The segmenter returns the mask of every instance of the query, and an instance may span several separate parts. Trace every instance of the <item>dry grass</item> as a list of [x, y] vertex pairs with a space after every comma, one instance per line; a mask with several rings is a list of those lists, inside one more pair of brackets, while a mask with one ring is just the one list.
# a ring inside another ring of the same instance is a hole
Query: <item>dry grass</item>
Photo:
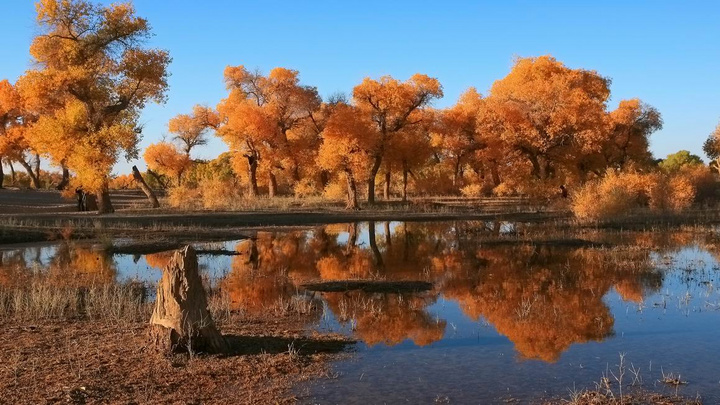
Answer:
[[20, 286], [12, 288], [0, 287], [0, 318], [5, 320], [32, 321], [52, 319], [90, 319], [117, 322], [127, 321], [132, 322], [150, 318], [151, 305], [147, 299], [147, 288], [141, 284], [133, 283], [100, 285], [87, 287], [80, 287], [58, 286], [41, 278], [33, 281], [28, 286]]
[[673, 386], [676, 390], [672, 396], [647, 390], [644, 386], [643, 378], [639, 367], [635, 367], [631, 362], [628, 366], [625, 354], [621, 352], [619, 363], [612, 367], [608, 366], [601, 379], [595, 383], [595, 389], [569, 389], [569, 398], [549, 401], [545, 401], [545, 405], [556, 404], [589, 405], [645, 405], [653, 404], [668, 405], [672, 404], [683, 405], [701, 405], [702, 401], [699, 397], [691, 398], [679, 395], [677, 387], [688, 383], [681, 380], [679, 375], [666, 374], [661, 369], [662, 375], [660, 382]]

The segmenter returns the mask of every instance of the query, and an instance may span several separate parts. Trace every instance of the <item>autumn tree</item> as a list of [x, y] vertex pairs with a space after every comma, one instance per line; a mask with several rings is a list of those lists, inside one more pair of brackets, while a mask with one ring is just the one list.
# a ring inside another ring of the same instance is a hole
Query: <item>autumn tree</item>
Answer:
[[28, 101], [30, 110], [51, 103], [50, 113], [41, 115], [32, 128], [31, 136], [35, 144], [42, 145], [41, 152], [57, 164], [64, 163], [77, 175], [78, 182], [87, 190], [97, 193], [100, 213], [112, 212], [113, 208], [109, 197], [108, 186], [111, 169], [123, 153], [127, 158], [136, 157], [141, 128], [138, 122], [139, 115], [147, 102], [164, 103], [170, 57], [166, 51], [144, 48], [145, 41], [152, 34], [147, 20], [137, 16], [131, 3], [115, 3], [108, 6], [93, 4], [84, 0], [42, 0], [37, 3], [37, 18], [40, 34], [34, 39], [30, 50], [35, 66], [22, 78], [24, 96]]
[[274, 196], [277, 188], [277, 173], [282, 172], [288, 173], [293, 182], [300, 180], [300, 163], [296, 152], [301, 149], [301, 139], [296, 132], [311, 120], [312, 113], [319, 108], [321, 101], [315, 88], [299, 84], [299, 71], [282, 68], [274, 68], [266, 77], [258, 72], [250, 72], [243, 66], [225, 68], [225, 81], [230, 94], [217, 106], [223, 122], [218, 129], [218, 133], [238, 157], [246, 160], [250, 195], [258, 195], [257, 174], [259, 166], [267, 176], [268, 187], [270, 196]]
[[569, 68], [549, 55], [535, 58], [521, 58], [516, 61], [510, 73], [504, 78], [495, 82], [486, 101], [490, 113], [487, 117], [495, 122], [501, 132], [495, 134], [523, 160], [529, 164], [531, 177], [544, 181], [554, 177], [560, 168], [570, 173], [576, 171], [578, 158], [583, 154], [598, 151], [602, 145], [606, 103], [609, 96], [609, 80], [592, 71]]
[[438, 80], [421, 74], [416, 74], [404, 83], [386, 75], [378, 80], [367, 78], [353, 89], [353, 102], [357, 109], [368, 117], [373, 124], [374, 131], [377, 135], [377, 140], [370, 154], [371, 164], [367, 173], [368, 197], [368, 202], [373, 203], [375, 196], [375, 181], [390, 142], [403, 128], [420, 123], [419, 112], [430, 103], [433, 99], [443, 97], [442, 88]]
[[177, 185], [181, 185], [183, 173], [189, 168], [190, 160], [186, 154], [178, 150], [176, 146], [168, 142], [159, 142], [148, 146], [145, 151], [143, 157], [147, 165], [148, 169], [176, 180]]
[[[662, 119], [660, 113], [653, 107], [644, 103], [640, 99], [621, 100], [616, 110], [607, 113], [607, 119], [609, 123], [609, 132], [602, 146], [602, 158], [600, 170], [610, 167], [624, 169], [629, 162], [641, 166], [646, 166], [652, 161], [652, 155], [649, 150], [649, 138], [652, 133], [662, 128]], [[597, 174], [598, 169], [596, 164], [595, 170]]]
[[474, 88], [470, 88], [461, 96], [455, 105], [442, 111], [433, 135], [433, 146], [439, 150], [444, 160], [450, 162], [452, 169], [452, 178], [453, 186], [459, 185], [463, 167], [472, 156], [474, 151], [482, 148], [483, 144], [476, 135], [478, 117], [483, 103], [482, 95]]
[[175, 140], [180, 143], [185, 154], [189, 157], [193, 148], [207, 144], [207, 139], [206, 134], [210, 129], [217, 128], [220, 123], [219, 115], [210, 108], [199, 105], [195, 105], [191, 114], [180, 114], [170, 120], [168, 124], [169, 132], [173, 134]]
[[14, 152], [14, 145], [8, 133], [9, 128], [11, 124], [16, 118], [18, 111], [19, 98], [12, 84], [3, 79], [0, 83], [0, 188], [2, 188], [4, 180], [3, 164], [2, 160], [7, 159], [9, 154]]
[[376, 148], [378, 135], [369, 116], [356, 107], [340, 104], [330, 117], [323, 131], [323, 140], [318, 157], [318, 164], [324, 169], [343, 173], [347, 184], [347, 209], [359, 210], [357, 195], [357, 180], [366, 174], [372, 158], [370, 154]]
[[408, 195], [408, 177], [413, 171], [426, 165], [432, 154], [431, 139], [432, 130], [435, 126], [435, 116], [438, 114], [433, 110], [429, 109], [425, 109], [417, 114], [419, 120], [413, 125], [409, 125], [400, 130], [388, 143], [387, 154], [385, 161], [386, 170], [384, 196], [388, 200], [390, 192], [391, 168], [399, 168], [401, 174], [402, 188], [401, 193], [402, 201], [407, 201]]
[[703, 145], [703, 150], [708, 158], [712, 160], [711, 166], [714, 166], [716, 170], [720, 171], [720, 123], [709, 136]]
[[[0, 85], [0, 159], [11, 163], [15, 160], [26, 170], [34, 188], [40, 188], [40, 167], [39, 154], [31, 148], [27, 138], [27, 132], [29, 125], [36, 119], [27, 110], [17, 87], [6, 80], [1, 80]], [[0, 165], [0, 179], [4, 176], [1, 163]], [[28, 158], [29, 153], [35, 161]], [[2, 180], [0, 180], [0, 188], [2, 188]]]

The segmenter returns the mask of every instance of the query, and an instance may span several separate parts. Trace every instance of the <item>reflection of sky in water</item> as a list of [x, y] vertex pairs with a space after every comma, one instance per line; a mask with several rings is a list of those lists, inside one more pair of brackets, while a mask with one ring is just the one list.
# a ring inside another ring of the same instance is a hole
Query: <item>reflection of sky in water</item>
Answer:
[[[634, 291], [623, 291], [616, 286], [597, 299], [607, 306], [614, 321], [610, 335], [603, 340], [572, 344], [561, 352], [555, 362], [523, 359], [515, 343], [495, 329], [502, 329], [481, 315], [477, 321], [470, 318], [459, 301], [441, 293], [420, 311], [445, 330], [442, 338], [424, 346], [420, 346], [407, 339], [395, 345], [357, 343], [357, 357], [334, 364], [334, 369], [341, 374], [338, 379], [309, 385], [311, 403], [431, 403], [446, 396], [453, 403], [496, 403], [505, 398], [527, 399], [545, 395], [567, 397], [569, 387], [588, 388], [619, 361], [619, 353], [626, 353], [626, 361], [641, 370], [646, 387], [674, 392], [658, 383], [662, 371], [680, 373], [690, 384], [681, 388], [681, 393], [691, 396], [701, 392], [706, 403], [720, 403], [720, 363], [715, 360], [716, 345], [720, 338], [720, 301], [718, 263], [710, 253], [694, 244], [668, 253], [650, 255], [654, 268], [661, 271], [660, 288], [643, 290], [641, 303], [630, 300]], [[161, 277], [161, 269], [149, 265], [144, 255], [121, 254], [113, 257], [117, 281], [138, 280], [153, 284]], [[221, 280], [232, 271], [234, 255], [199, 255], [200, 269], [213, 281]], [[59, 250], [56, 245], [46, 244], [17, 250], [30, 267], [40, 269], [48, 265]], [[323, 303], [325, 310], [318, 328], [356, 335], [355, 322], [339, 322], [337, 310], [326, 299]], [[384, 242], [387, 228], [393, 236], [405, 231], [402, 222], [375, 223], [375, 236], [381, 252], [388, 258]], [[480, 231], [495, 235], [513, 234], [517, 227], [510, 223], [484, 223]], [[340, 224], [329, 233], [330, 239], [342, 248], [350, 238], [350, 229]], [[361, 249], [370, 249], [370, 234], [367, 223], [358, 224], [356, 245]], [[235, 251], [237, 241], [194, 244], [197, 249]], [[448, 237], [464, 229], [461, 223], [449, 223], [442, 233], [429, 233], [430, 238]], [[443, 241], [448, 249], [458, 249], [461, 239]], [[425, 268], [416, 268], [417, 279], [425, 279]], [[306, 231], [299, 240], [310, 241], [314, 231]], [[477, 249], [480, 244], [464, 241], [465, 249]], [[440, 276], [438, 283], [446, 283], [446, 279]]]

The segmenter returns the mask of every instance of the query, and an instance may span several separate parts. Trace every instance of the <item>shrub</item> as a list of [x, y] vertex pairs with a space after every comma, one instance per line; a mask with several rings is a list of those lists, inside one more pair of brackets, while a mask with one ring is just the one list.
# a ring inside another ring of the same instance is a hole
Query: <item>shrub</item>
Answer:
[[203, 208], [208, 209], [227, 209], [232, 207], [243, 197], [239, 187], [232, 181], [217, 179], [208, 180], [202, 181], [198, 187], [202, 197]]
[[676, 175], [670, 176], [658, 174], [648, 175], [650, 180], [648, 183], [649, 206], [652, 211], [659, 212], [665, 212], [669, 211], [676, 212], [680, 212], [690, 207], [694, 200], [696, 191], [690, 180], [682, 176]]
[[486, 190], [485, 189], [482, 184], [471, 184], [461, 188], [461, 191], [460, 189], [462, 195], [468, 197], [479, 197], [484, 195]]
[[316, 196], [320, 194], [318, 190], [314, 181], [308, 178], [304, 178], [297, 183], [293, 186], [293, 194], [297, 197], [303, 197]]
[[169, 190], [168, 197], [168, 202], [170, 206], [177, 208], [193, 210], [200, 209], [205, 209], [216, 210], [233, 208], [242, 198], [242, 193], [239, 187], [232, 181], [224, 180], [217, 178], [201, 180], [197, 186], [183, 185], [174, 187]]
[[185, 209], [199, 209], [202, 205], [202, 191], [198, 188], [192, 188], [188, 186], [182, 185], [171, 188], [168, 193], [168, 202], [170, 206]]
[[[347, 185], [344, 179], [335, 179], [328, 183], [323, 191], [323, 197], [330, 200], [343, 200], [347, 198]], [[358, 192], [360, 192], [360, 187], [358, 187]]]
[[715, 172], [710, 167], [703, 165], [692, 165], [681, 168], [678, 174], [687, 179], [696, 189], [695, 202], [708, 202], [717, 198], [719, 185]]
[[603, 178], [584, 184], [572, 197], [572, 210], [578, 219], [593, 221], [603, 221], [624, 218], [635, 209], [645, 207], [656, 213], [671, 212], [678, 213], [687, 209], [696, 201], [698, 187], [702, 187], [704, 193], [708, 193], [716, 187], [716, 181], [712, 175], [702, 167], [692, 166], [671, 174], [661, 172], [647, 173], [641, 173], [633, 171], [623, 172], [609, 171]]
[[623, 177], [614, 173], [610, 173], [601, 180], [590, 182], [583, 186], [573, 195], [572, 202], [572, 210], [578, 219], [594, 221], [604, 220], [624, 215], [635, 206], [638, 204], [638, 190], [634, 188], [632, 184], [623, 181]]

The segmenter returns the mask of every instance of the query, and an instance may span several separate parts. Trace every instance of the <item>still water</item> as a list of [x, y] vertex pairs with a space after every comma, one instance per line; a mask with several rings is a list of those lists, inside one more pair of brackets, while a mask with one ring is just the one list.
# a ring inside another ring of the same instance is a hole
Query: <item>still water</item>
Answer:
[[[586, 232], [580, 236], [560, 237], [539, 225], [469, 222], [404, 223], [386, 222], [330, 225], [299, 231], [258, 232], [252, 240], [195, 244], [201, 252], [200, 266], [208, 283], [228, 294], [234, 308], [256, 314], [300, 296], [320, 301], [324, 313], [312, 328], [346, 334], [358, 340], [353, 355], [332, 365], [331, 379], [312, 382], [296, 390], [301, 403], [481, 403], [526, 402], [545, 397], [569, 397], [569, 391], [595, 387], [605, 374], [615, 383], [622, 354], [626, 370], [623, 383], [672, 394], [677, 390], [658, 381], [666, 374], [678, 374], [689, 384], [678, 387], [678, 393], [693, 397], [698, 393], [706, 403], [720, 403], [720, 365], [716, 355], [720, 334], [720, 271], [717, 260], [720, 250], [712, 233], [618, 233]], [[144, 255], [108, 255], [98, 248], [74, 242], [6, 249], [0, 255], [0, 285], [16, 283], [38, 272], [72, 283], [120, 282], [132, 280], [151, 284], [158, 280], [170, 254], [166, 252]], [[353, 291], [314, 293], [303, 291], [305, 283], [349, 279], [432, 282], [429, 292], [389, 293]]]

